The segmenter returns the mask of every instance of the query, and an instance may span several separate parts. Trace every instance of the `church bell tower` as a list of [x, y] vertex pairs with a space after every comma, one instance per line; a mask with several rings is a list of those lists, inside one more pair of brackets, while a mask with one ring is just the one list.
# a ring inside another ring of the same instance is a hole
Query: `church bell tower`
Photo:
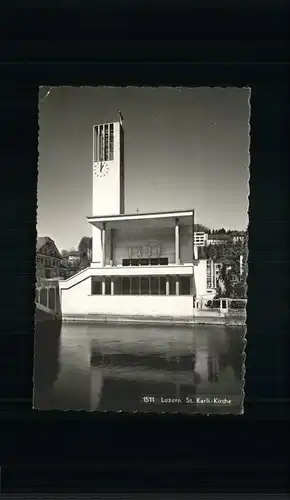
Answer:
[[[96, 125], [93, 128], [93, 163], [92, 216], [118, 215], [124, 213], [124, 133], [122, 119], [118, 122]], [[97, 263], [101, 261], [101, 230], [97, 228], [93, 227], [93, 246], [92, 259], [93, 263]]]

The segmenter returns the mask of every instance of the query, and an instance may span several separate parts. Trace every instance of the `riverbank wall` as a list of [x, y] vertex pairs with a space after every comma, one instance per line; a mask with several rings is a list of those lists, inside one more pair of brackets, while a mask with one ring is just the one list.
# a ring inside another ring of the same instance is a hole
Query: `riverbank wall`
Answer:
[[59, 321], [62, 319], [60, 314], [58, 314], [50, 310], [45, 307], [38, 304], [35, 308], [35, 323], [38, 324], [46, 322], [50, 322], [55, 320]]
[[200, 312], [191, 316], [181, 317], [177, 319], [169, 316], [160, 318], [149, 316], [132, 316], [100, 315], [94, 315], [90, 314], [86, 315], [69, 315], [61, 317], [63, 322], [100, 323], [131, 324], [164, 325], [169, 326], [182, 325], [186, 326], [203, 325], [234, 326], [244, 326], [246, 323], [246, 313], [237, 315], [233, 315], [229, 313], [210, 312], [206, 311], [206, 314], [200, 314]]

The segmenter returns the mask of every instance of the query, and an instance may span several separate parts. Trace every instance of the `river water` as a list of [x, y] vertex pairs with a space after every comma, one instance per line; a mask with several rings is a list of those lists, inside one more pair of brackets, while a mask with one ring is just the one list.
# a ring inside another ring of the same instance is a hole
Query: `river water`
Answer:
[[177, 326], [161, 326], [63, 323], [52, 322], [37, 325], [35, 334], [34, 379], [34, 408], [42, 410], [64, 409], [94, 411], [102, 411], [192, 413], [240, 414], [242, 410], [243, 394], [243, 359], [245, 327], [197, 326], [193, 327]]

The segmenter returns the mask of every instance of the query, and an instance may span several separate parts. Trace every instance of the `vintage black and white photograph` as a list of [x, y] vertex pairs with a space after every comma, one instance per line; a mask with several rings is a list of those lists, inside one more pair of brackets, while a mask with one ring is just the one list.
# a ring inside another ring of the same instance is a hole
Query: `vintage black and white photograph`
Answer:
[[209, 414], [243, 414], [245, 365], [248, 240], [248, 214], [250, 147], [250, 89], [230, 87], [80, 87], [60, 86], [39, 88], [38, 189], [36, 260], [34, 375], [33, 407], [37, 410], [72, 410], [122, 412]]

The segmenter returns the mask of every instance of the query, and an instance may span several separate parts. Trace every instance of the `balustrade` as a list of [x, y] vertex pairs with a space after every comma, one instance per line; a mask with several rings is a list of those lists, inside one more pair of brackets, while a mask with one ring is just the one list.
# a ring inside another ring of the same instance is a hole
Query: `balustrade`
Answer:
[[246, 309], [247, 299], [237, 299], [223, 298], [211, 300], [207, 300], [203, 298], [195, 299], [194, 304], [194, 308], [201, 310], [212, 311], [222, 311], [224, 312], [231, 311], [231, 313], [234, 311], [245, 311]]
[[42, 283], [38, 282], [36, 288], [35, 301], [36, 303], [45, 307], [56, 313], [60, 313], [60, 301], [58, 283], [57, 281], [56, 284], [49, 282], [49, 287], [48, 284], [42, 281]]

